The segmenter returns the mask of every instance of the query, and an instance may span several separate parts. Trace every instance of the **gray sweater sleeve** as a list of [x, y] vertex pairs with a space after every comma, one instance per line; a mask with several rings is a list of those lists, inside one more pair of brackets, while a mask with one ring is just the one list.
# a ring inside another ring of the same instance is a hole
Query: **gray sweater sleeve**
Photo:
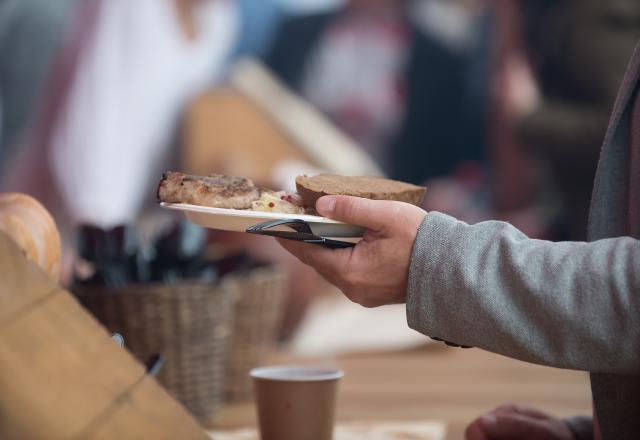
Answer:
[[530, 239], [507, 223], [492, 221], [471, 226], [443, 214], [432, 212], [427, 215], [418, 232], [412, 255], [407, 295], [407, 318], [410, 326], [421, 333], [463, 345], [473, 346], [521, 360], [545, 365], [596, 372], [619, 373], [637, 373], [640, 367], [640, 241], [627, 237], [603, 240], [590, 243], [567, 242], [559, 243]]

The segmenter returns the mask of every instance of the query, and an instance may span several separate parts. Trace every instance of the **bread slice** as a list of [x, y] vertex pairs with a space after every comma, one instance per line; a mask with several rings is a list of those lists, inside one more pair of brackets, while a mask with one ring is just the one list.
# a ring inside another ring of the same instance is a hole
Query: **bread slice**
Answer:
[[237, 209], [250, 209], [253, 202], [260, 198], [260, 190], [250, 179], [214, 174], [207, 176], [195, 176], [182, 173], [169, 171], [164, 173], [157, 190], [158, 201], [172, 203], [183, 203], [211, 207]]
[[378, 200], [392, 200], [406, 202], [418, 206], [422, 203], [426, 191], [425, 187], [379, 177], [361, 176], [343, 176], [331, 174], [321, 174], [311, 177], [304, 175], [296, 177], [296, 185], [298, 193], [307, 207], [314, 208], [318, 198], [325, 195], [346, 195]]

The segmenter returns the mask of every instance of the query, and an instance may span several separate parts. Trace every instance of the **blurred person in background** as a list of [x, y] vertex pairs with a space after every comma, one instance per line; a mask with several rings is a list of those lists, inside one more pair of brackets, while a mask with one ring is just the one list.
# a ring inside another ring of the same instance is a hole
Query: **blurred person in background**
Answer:
[[284, 20], [266, 60], [271, 69], [287, 84], [327, 116], [366, 150], [381, 166], [388, 175], [406, 181], [420, 183], [434, 177], [450, 175], [465, 161], [483, 162], [484, 157], [484, 140], [482, 112], [476, 109], [483, 102], [471, 99], [468, 70], [471, 65], [468, 51], [445, 43], [438, 32], [429, 32], [429, 20], [415, 20], [414, 7], [430, 3], [399, 0], [351, 0], [329, 11], [292, 17]]
[[238, 7], [241, 11], [240, 18], [240, 22], [241, 30], [238, 43], [235, 51], [236, 55], [255, 57], [259, 57], [264, 56], [270, 45], [284, 12], [284, 8], [282, 4], [282, 0], [237, 0]]
[[506, 64], [504, 91], [508, 108], [507, 113], [515, 127], [515, 136], [518, 143], [550, 166], [551, 188], [557, 188], [559, 199], [554, 204], [559, 212], [550, 234], [554, 239], [584, 240], [586, 236], [587, 217], [599, 151], [606, 130], [614, 100], [629, 58], [640, 36], [640, 3], [636, 0], [538, 0], [520, 2], [526, 53], [514, 53]]
[[13, 150], [20, 142], [29, 123], [52, 58], [59, 46], [66, 26], [71, 7], [76, 0], [3, 0], [0, 4], [0, 176]]
[[[265, 59], [266, 64], [283, 82], [324, 115], [365, 150], [388, 176], [405, 181], [425, 184], [429, 187], [428, 210], [434, 206], [469, 221], [477, 221], [479, 211], [484, 212], [487, 198], [484, 194], [485, 126], [487, 92], [487, 50], [484, 29], [485, 8], [475, 1], [397, 0], [283, 1], [284, 9], [288, 13], [282, 21], [274, 42]], [[299, 302], [290, 309], [304, 310], [310, 299], [308, 288], [306, 294], [294, 295], [292, 300]], [[314, 279], [306, 270], [295, 269], [308, 280]]]
[[[171, 162], [175, 137], [184, 106], [196, 94], [221, 78], [238, 38], [238, 14], [235, 2], [230, 0], [140, 0], [133, 2], [125, 0], [78, 0], [64, 44], [49, 75], [35, 124], [17, 154], [8, 173], [4, 177], [3, 188], [30, 193], [41, 200], [56, 216], [62, 229], [87, 224], [106, 230], [119, 225], [140, 225], [146, 203], [154, 203], [153, 188], [160, 174]], [[72, 233], [67, 229], [67, 242]]]
[[284, 16], [304, 14], [329, 9], [343, 3], [343, 0], [235, 0], [241, 13], [241, 26], [242, 30], [236, 50], [236, 55], [252, 57], [264, 57], [270, 48], [279, 26]]
[[492, 217], [494, 202], [490, 184], [494, 165], [492, 160], [488, 135], [488, 125], [491, 101], [491, 74], [493, 55], [492, 42], [494, 38], [495, 14], [490, 4], [482, 0], [425, 0], [412, 2], [411, 15], [421, 31], [441, 42], [453, 53], [465, 55], [464, 79], [466, 89], [464, 93], [465, 117], [458, 125], [456, 129], [461, 131], [461, 142], [467, 144], [469, 150], [479, 152], [475, 158], [462, 154], [449, 173], [431, 178], [425, 183], [429, 189], [429, 197], [425, 198], [423, 207], [428, 210], [435, 210], [447, 213], [470, 223], [475, 223]]

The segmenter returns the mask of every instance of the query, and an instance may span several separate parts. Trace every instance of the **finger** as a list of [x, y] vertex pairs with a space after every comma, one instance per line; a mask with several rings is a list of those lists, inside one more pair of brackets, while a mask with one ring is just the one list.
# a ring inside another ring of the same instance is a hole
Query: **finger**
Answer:
[[398, 202], [378, 200], [372, 200], [358, 197], [346, 196], [322, 196], [316, 203], [316, 210], [322, 215], [329, 218], [347, 223], [365, 227], [368, 229], [378, 232], [384, 231], [394, 224], [396, 215], [400, 205]]
[[489, 437], [486, 435], [479, 419], [477, 419], [467, 427], [465, 431], [465, 440], [489, 440]]
[[341, 278], [341, 274], [347, 269], [347, 264], [353, 249], [330, 249], [322, 246], [291, 240], [277, 238], [278, 243], [303, 263], [312, 267], [328, 280], [334, 284]]
[[503, 440], [515, 438], [524, 440], [545, 438], [547, 431], [543, 421], [527, 416], [515, 413], [489, 413], [480, 417], [479, 421], [488, 438], [495, 440]]
[[306, 243], [300, 241], [277, 238], [277, 242], [286, 250], [296, 257], [303, 263], [307, 265], [312, 265], [313, 262], [321, 261], [323, 259], [330, 259], [331, 250], [320, 246]]

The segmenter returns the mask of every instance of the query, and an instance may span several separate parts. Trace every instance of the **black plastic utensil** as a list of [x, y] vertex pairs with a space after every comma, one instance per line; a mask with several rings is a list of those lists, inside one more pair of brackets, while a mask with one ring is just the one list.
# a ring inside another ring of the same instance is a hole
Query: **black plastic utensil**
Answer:
[[[298, 219], [292, 220], [277, 220], [260, 223], [246, 229], [246, 232], [261, 235], [271, 236], [291, 240], [320, 245], [334, 249], [354, 247], [355, 243], [343, 241], [335, 240], [315, 235], [306, 221]], [[294, 230], [292, 231], [283, 231], [271, 229], [278, 226], [285, 226]]]

